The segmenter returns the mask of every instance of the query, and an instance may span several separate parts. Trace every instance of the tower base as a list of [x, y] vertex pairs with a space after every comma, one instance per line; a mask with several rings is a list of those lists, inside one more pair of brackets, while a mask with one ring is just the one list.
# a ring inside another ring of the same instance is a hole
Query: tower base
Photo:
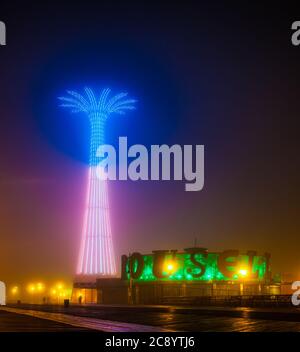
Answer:
[[99, 292], [97, 290], [97, 280], [101, 279], [106, 280], [116, 279], [118, 276], [106, 275], [76, 275], [73, 281], [73, 285], [71, 299], [71, 304], [95, 304], [100, 302]]

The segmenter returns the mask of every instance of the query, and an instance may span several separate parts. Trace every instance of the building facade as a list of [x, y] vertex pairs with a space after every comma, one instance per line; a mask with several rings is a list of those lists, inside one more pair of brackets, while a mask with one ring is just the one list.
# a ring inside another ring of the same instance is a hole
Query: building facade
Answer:
[[72, 303], [126, 304], [160, 304], [176, 302], [185, 302], [221, 300], [231, 297], [262, 295], [273, 295], [280, 294], [280, 286], [272, 282], [270, 266], [270, 254], [258, 255], [256, 251], [248, 251], [244, 253], [237, 250], [228, 250], [221, 252], [209, 252], [206, 248], [192, 247], [180, 252], [176, 250], [160, 250], [144, 255], [136, 252], [128, 256], [122, 256], [121, 278], [100, 278], [90, 284], [78, 283], [74, 284]]

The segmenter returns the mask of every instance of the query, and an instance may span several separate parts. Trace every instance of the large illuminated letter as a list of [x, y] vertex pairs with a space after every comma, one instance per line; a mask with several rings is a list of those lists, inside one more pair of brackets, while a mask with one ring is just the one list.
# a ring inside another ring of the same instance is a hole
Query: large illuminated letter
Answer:
[[[234, 270], [236, 268], [237, 264], [237, 258], [239, 255], [239, 251], [237, 250], [226, 250], [219, 254], [218, 261], [218, 266], [219, 270], [225, 277], [230, 278], [236, 273], [236, 270]], [[234, 260], [230, 262], [228, 260], [229, 258], [233, 258]], [[232, 267], [233, 271], [229, 270], [228, 271], [228, 267]]]
[[200, 254], [201, 255], [205, 258], [207, 258], [207, 249], [205, 248], [200, 248], [194, 247], [196, 248], [189, 248], [185, 249], [186, 252], [190, 254], [190, 259], [193, 265], [198, 269], [200, 269], [200, 272], [198, 273], [193, 273], [193, 268], [188, 268], [187, 271], [189, 273], [194, 277], [192, 278], [199, 278], [203, 276], [205, 272], [206, 268], [205, 265], [196, 260], [196, 255]]

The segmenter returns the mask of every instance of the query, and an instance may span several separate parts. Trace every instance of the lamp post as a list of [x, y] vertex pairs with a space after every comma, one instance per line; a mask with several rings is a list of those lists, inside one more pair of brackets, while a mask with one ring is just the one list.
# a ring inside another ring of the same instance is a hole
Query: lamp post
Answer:
[[65, 284], [60, 282], [56, 284], [51, 291], [51, 293], [55, 299], [56, 303], [56, 304], [60, 304], [61, 299], [64, 299], [65, 295], [66, 297], [67, 290], [65, 290]]
[[248, 274], [248, 270], [244, 268], [241, 268], [239, 271], [239, 277], [241, 277], [240, 288], [240, 295], [243, 296], [244, 294], [244, 283], [246, 278]]
[[177, 266], [175, 261], [174, 260], [171, 260], [167, 261], [164, 265], [164, 271], [168, 273], [169, 276], [173, 274], [176, 270]]
[[30, 284], [29, 286], [28, 284], [27, 290], [30, 296], [30, 304], [33, 304], [34, 303], [33, 296], [35, 294], [36, 290], [36, 288], [34, 284]]
[[12, 286], [11, 293], [14, 298], [14, 299], [18, 296], [19, 292], [19, 287], [18, 286], [14, 286], [13, 288]]

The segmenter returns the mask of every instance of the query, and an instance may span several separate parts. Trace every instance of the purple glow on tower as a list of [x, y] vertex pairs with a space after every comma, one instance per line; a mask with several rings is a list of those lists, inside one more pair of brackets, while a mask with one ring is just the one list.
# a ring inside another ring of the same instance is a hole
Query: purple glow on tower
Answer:
[[91, 125], [90, 163], [88, 177], [87, 197], [85, 207], [84, 222], [77, 271], [78, 275], [98, 275], [111, 276], [116, 274], [115, 256], [113, 247], [110, 218], [108, 197], [107, 182], [98, 178], [96, 174], [97, 164], [96, 152], [98, 147], [104, 143], [104, 126], [107, 118], [112, 113], [124, 114], [126, 110], [133, 110], [136, 100], [132, 99], [124, 99], [128, 93], [121, 93], [109, 99], [110, 89], [103, 89], [98, 100], [93, 92], [90, 88], [85, 88], [85, 97], [73, 91], [67, 91], [68, 96], [58, 98], [63, 102], [60, 106], [70, 108], [75, 112], [83, 112], [88, 115]]

